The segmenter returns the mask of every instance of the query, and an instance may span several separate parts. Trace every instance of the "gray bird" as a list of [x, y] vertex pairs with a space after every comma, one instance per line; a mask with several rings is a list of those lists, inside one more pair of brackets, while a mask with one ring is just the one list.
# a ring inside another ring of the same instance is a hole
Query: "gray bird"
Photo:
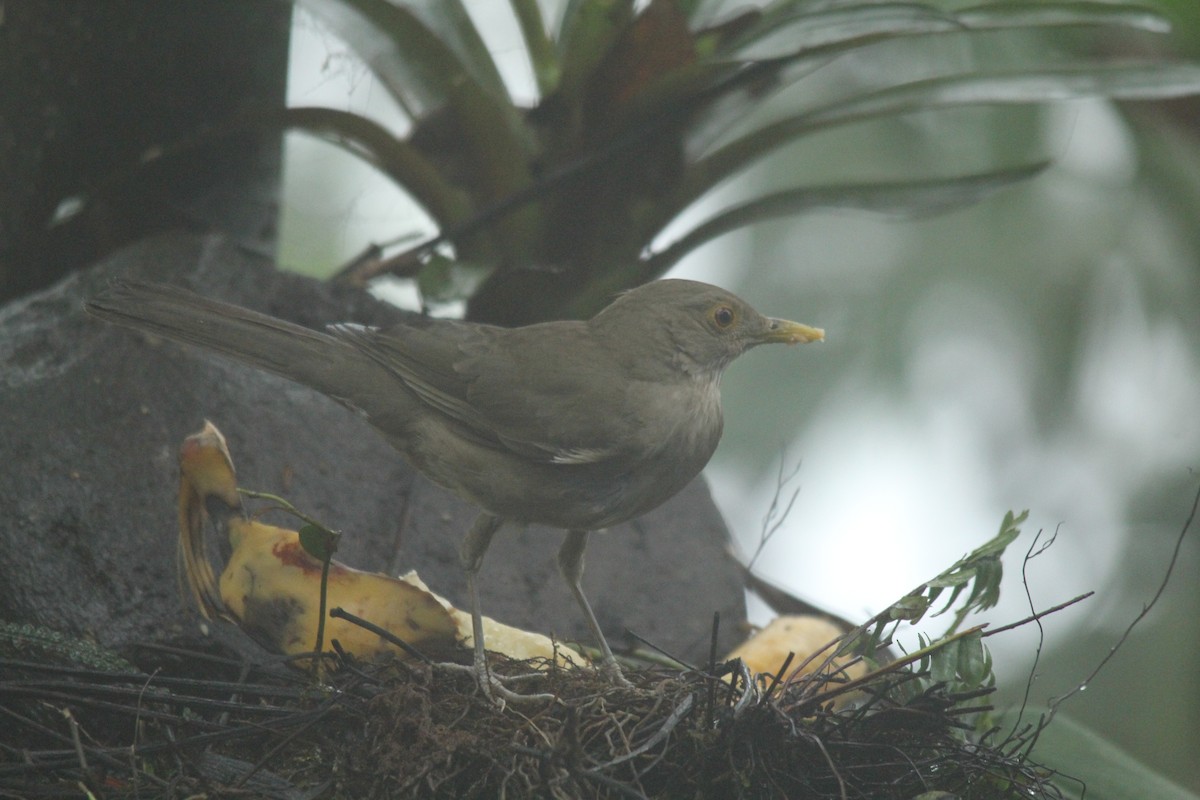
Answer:
[[511, 329], [460, 321], [419, 318], [383, 330], [342, 323], [321, 332], [161, 284], [119, 282], [86, 304], [87, 311], [103, 320], [211, 350], [316, 389], [362, 414], [420, 471], [481, 509], [460, 548], [473, 620], [475, 670], [483, 692], [510, 695], [488, 676], [476, 579], [493, 534], [506, 522], [536, 523], [567, 530], [557, 561], [602, 654], [602, 668], [617, 681], [625, 680], [580, 585], [588, 534], [651, 511], [686, 486], [705, 466], [719, 442], [723, 427], [719, 385], [724, 368], [747, 349], [766, 342], [801, 343], [824, 339], [823, 331], [799, 323], [764, 317], [736, 296], [712, 285], [684, 280], [658, 280], [626, 292], [590, 320], [548, 322]]

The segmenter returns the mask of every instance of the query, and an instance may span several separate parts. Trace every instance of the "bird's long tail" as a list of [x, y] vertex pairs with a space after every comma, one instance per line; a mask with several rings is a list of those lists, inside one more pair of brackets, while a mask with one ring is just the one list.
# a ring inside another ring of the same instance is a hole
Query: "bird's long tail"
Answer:
[[331, 335], [227, 303], [211, 300], [179, 288], [157, 283], [119, 281], [84, 305], [89, 313], [103, 320], [216, 352], [253, 366], [301, 383], [337, 398], [353, 397], [359, 377], [375, 371], [368, 359], [355, 348]]

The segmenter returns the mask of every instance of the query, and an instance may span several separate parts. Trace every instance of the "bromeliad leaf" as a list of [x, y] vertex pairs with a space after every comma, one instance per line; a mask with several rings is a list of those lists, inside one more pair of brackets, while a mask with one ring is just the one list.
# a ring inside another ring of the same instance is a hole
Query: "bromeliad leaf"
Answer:
[[[293, 0], [322, 18], [355, 49], [413, 120], [411, 129], [390, 139], [331, 116], [312, 125], [407, 185], [438, 224], [439, 234], [397, 254], [369, 262], [342, 277], [361, 282], [389, 271], [409, 277], [422, 269], [441, 270], [433, 251], [483, 267], [488, 276], [471, 292], [466, 313], [475, 320], [510, 325], [597, 312], [615, 291], [659, 276], [683, 255], [725, 233], [763, 219], [831, 206], [905, 215], [934, 213], [978, 201], [1004, 182], [1029, 177], [1035, 170], [995, 170], [990, 184], [986, 173], [931, 178], [925, 175], [806, 186], [797, 176], [770, 194], [736, 198], [733, 206], [697, 224], [679, 224], [679, 238], [665, 250], [655, 246], [667, 226], [717, 185], [746, 171], [766, 156], [823, 130], [929, 111], [1014, 104], [1031, 106], [1078, 97], [1150, 99], [1200, 93], [1200, 65], [1180, 62], [1148, 45], [1170, 29], [1167, 19], [1149, 6], [1092, 0], [986, 1], [956, 9], [935, 0], [769, 0], [746, 10], [707, 0], [563, 0], [557, 4], [510, 0], [506, 7], [521, 33], [538, 90], [535, 104], [516, 101], [463, 0]], [[1005, 48], [979, 47], [967, 66], [928, 44], [938, 38], [969, 49], [997, 33], [1020, 38], [1031, 58], [1011, 59]], [[1074, 34], [1086, 28], [1096, 36], [1134, 33], [1140, 46], [1081, 46], [1074, 35], [1057, 46], [1046, 31]], [[428, 283], [464, 292], [435, 273]], [[824, 66], [846, 71], [847, 80], [832, 80]], [[1031, 149], [1012, 160], [1041, 158]]]
[[853, 209], [898, 218], [915, 218], [941, 213], [978, 202], [989, 195], [1038, 174], [1048, 166], [1048, 161], [982, 173], [930, 179], [808, 187], [804, 187], [768, 194], [723, 210], [693, 228], [680, 238], [647, 258], [644, 265], [657, 274], [664, 272], [694, 249], [726, 233], [759, 221], [793, 215], [817, 208], [832, 209]]

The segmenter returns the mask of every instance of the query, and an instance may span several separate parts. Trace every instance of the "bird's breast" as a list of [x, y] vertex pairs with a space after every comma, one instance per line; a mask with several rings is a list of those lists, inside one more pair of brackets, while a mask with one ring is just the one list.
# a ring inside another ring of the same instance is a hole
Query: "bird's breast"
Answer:
[[646, 387], [634, 400], [644, 458], [649, 468], [659, 473], [665, 478], [687, 473], [685, 483], [705, 466], [719, 443], [723, 425], [719, 388], [716, 381], [688, 380]]

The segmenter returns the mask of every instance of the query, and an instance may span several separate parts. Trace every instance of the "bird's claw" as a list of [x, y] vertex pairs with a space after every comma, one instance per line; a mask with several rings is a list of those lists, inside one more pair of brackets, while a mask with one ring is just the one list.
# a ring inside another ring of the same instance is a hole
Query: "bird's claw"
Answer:
[[469, 672], [486, 699], [501, 710], [508, 704], [518, 705], [556, 701], [557, 696], [551, 693], [521, 693], [509, 688], [506, 684], [514, 684], [545, 677], [542, 673], [534, 672], [510, 676], [499, 676], [492, 673], [485, 665], [481, 668], [477, 665], [469, 666], [452, 662], [445, 662], [435, 665], [439, 668], [456, 672]]

